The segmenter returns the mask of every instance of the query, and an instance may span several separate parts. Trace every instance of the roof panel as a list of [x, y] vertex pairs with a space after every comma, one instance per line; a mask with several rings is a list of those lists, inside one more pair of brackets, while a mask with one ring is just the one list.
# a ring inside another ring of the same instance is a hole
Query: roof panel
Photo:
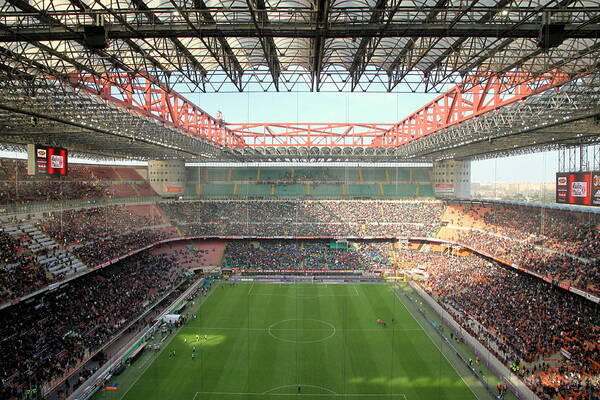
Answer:
[[[216, 82], [206, 90], [240, 90], [240, 76], [249, 81], [263, 81], [263, 67], [297, 72], [300, 90], [317, 90], [312, 80], [320, 81], [322, 71], [334, 66], [339, 75], [332, 88], [351, 90], [348, 73], [353, 73], [354, 80], [382, 83], [362, 86], [361, 90], [405, 90], [410, 79], [435, 79], [436, 84], [455, 83], [455, 77], [482, 70], [503, 71], [519, 68], [538, 73], [554, 66], [560, 71], [577, 66], [584, 70], [596, 67], [589, 61], [599, 53], [600, 29], [595, 22], [600, 17], [595, 0], [565, 1], [559, 13], [553, 8], [554, 0], [542, 0], [542, 4], [528, 0], [511, 0], [509, 11], [503, 12], [498, 6], [501, 0], [448, 0], [443, 7], [433, 8], [440, 0], [418, 0], [402, 1], [398, 10], [394, 2], [385, 3], [383, 13], [373, 12], [378, 0], [332, 0], [326, 9], [318, 10], [325, 3], [315, 0], [267, 0], [251, 13], [246, 0], [202, 0], [209, 10], [199, 12], [193, 9], [198, 3], [192, 0], [143, 0], [148, 10], [138, 10], [131, 0], [79, 0], [109, 26], [107, 34], [109, 41], [106, 49], [84, 49], [81, 25], [94, 22], [89, 11], [81, 10], [70, 0], [32, 0], [21, 4], [23, 11], [0, 1], [0, 26], [10, 27], [0, 31], [0, 46], [7, 48], [17, 38], [32, 44], [44, 42], [41, 50], [27, 49], [27, 57], [42, 56], [42, 62], [62, 69], [77, 70], [83, 64], [92, 72], [112, 71], [132, 73], [150, 70], [163, 71], [155, 78], [168, 85], [170, 80], [195, 85], [203, 84], [207, 71], [213, 71], [209, 77]], [[560, 46], [545, 53], [538, 50], [539, 24], [545, 12], [554, 21], [568, 21], [566, 41]], [[368, 70], [371, 77], [379, 73], [379, 79], [363, 80], [360, 75]], [[48, 48], [64, 56], [47, 55]], [[15, 16], [18, 11], [28, 12], [28, 17]], [[270, 75], [275, 80], [280, 72], [273, 70]], [[255, 85], [252, 90], [265, 90]]]

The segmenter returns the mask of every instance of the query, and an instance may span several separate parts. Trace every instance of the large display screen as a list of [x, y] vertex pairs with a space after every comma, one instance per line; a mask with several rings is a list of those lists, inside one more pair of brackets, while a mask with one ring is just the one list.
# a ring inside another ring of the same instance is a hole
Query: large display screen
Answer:
[[600, 206], [600, 172], [578, 172], [574, 173], [556, 173], [556, 202], [564, 204], [572, 204]]
[[32, 175], [36, 174], [64, 176], [68, 174], [68, 153], [66, 149], [62, 148], [45, 146], [34, 144], [30, 144], [28, 147], [28, 174]]

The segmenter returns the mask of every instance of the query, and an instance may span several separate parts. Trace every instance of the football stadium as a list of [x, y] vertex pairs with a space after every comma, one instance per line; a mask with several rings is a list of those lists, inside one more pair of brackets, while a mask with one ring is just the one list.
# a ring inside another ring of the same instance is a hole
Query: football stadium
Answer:
[[588, 0], [282, 0], [0, 0], [0, 400], [492, 400], [600, 400], [600, 2]]

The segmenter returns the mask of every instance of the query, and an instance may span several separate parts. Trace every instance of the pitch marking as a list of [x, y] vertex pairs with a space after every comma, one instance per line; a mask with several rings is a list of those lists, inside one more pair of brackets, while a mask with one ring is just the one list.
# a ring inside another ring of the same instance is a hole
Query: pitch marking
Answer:
[[[332, 393], [320, 393], [316, 394], [302, 393], [292, 393], [288, 394], [282, 393], [271, 393], [265, 392], [261, 393], [257, 392], [196, 392], [192, 400], [196, 400], [198, 395], [219, 395], [242, 396], [278, 396], [280, 397], [287, 396], [304, 397], [302, 396], [319, 397], [359, 397], [357, 398], [366, 397], [380, 397], [395, 398], [399, 400], [408, 400], [406, 395], [402, 393], [397, 394], [383, 393], [337, 393], [332, 391]], [[310, 385], [302, 385], [307, 387]]]
[[[268, 395], [272, 392], [276, 391], [280, 389], [287, 388], [292, 387], [290, 388], [295, 388], [298, 386], [316, 388], [330, 393], [335, 395], [338, 393], [334, 391], [324, 387], [316, 385], [302, 384], [298, 384], [296, 385], [284, 385], [273, 388], [266, 391], [262, 393]], [[276, 394], [271, 394], [274, 395]]]
[[[334, 325], [328, 322], [322, 320], [312, 319], [287, 319], [275, 323], [271, 325], [266, 329], [269, 335], [275, 339], [285, 342], [292, 343], [306, 344], [311, 343], [317, 343], [322, 342], [332, 337], [336, 334], [336, 329]], [[312, 321], [319, 322], [326, 325], [330, 327], [332, 331], [329, 335], [321, 339], [313, 340], [291, 340], [282, 338], [275, 335], [272, 331], [274, 327], [278, 325], [290, 321]]]

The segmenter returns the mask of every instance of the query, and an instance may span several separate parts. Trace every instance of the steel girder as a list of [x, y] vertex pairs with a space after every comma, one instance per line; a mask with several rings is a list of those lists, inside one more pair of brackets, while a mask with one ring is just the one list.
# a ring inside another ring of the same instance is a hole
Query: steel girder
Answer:
[[485, 74], [473, 77], [462, 86], [456, 86], [411, 114], [395, 125], [387, 132], [373, 142], [373, 146], [393, 147], [402, 145], [418, 138], [432, 134], [448, 127], [460, 124], [470, 119], [498, 109], [531, 96], [559, 86], [573, 78], [568, 74], [555, 72], [536, 76], [525, 73], [516, 72], [500, 76], [491, 74]]
[[153, 85], [147, 79], [126, 74], [105, 76], [98, 78], [92, 75], [71, 74], [69, 81], [73, 86], [83, 88], [113, 104], [140, 115], [155, 120], [172, 129], [177, 130], [180, 134], [190, 136], [201, 140], [219, 148], [225, 147], [244, 146], [243, 140], [224, 125], [222, 121], [213, 117], [176, 92], [172, 91], [166, 91]]
[[356, 123], [248, 123], [240, 124], [228, 123], [227, 127], [240, 139], [244, 147], [285, 147], [289, 148], [336, 147], [353, 147], [357, 148], [370, 147], [385, 147], [375, 145], [376, 141], [392, 129], [396, 125], [390, 124]]
[[398, 148], [398, 156], [402, 158], [418, 157], [433, 160], [457, 158], [458, 159], [482, 158], [523, 152], [555, 148], [556, 146], [592, 143], [600, 141], [600, 128], [597, 117], [600, 113], [600, 74], [594, 74], [567, 83], [558, 90], [551, 89], [537, 95], [531, 96], [524, 100], [504, 106], [493, 112], [488, 113], [413, 141]]
[[[321, 0], [271, 4], [263, 0], [233, 0], [225, 4], [220, 0], [44, 0], [0, 0], [0, 41], [6, 49], [26, 48], [25, 54], [33, 61], [38, 58], [49, 59], [50, 66], [64, 73], [85, 72], [97, 75], [126, 72], [141, 75], [168, 89], [178, 84], [205, 91], [278, 90], [346, 91], [351, 90], [438, 91], [461, 81], [475, 72], [505, 73], [517, 70], [537, 75], [554, 70], [565, 73], [591, 71], [598, 69], [600, 23], [600, 7], [593, 2], [544, 0], [533, 5], [528, 2], [503, 0], [481, 3], [471, 0], [444, 0], [419, 2], [388, 0], [359, 0], [352, 2]], [[537, 39], [545, 21], [565, 25], [564, 43], [545, 52], [538, 48]], [[102, 24], [107, 28], [108, 49], [91, 51], [83, 46], [84, 25]]]
[[[281, 66], [277, 54], [277, 47], [272, 37], [259, 36], [259, 38], [263, 51], [265, 60], [271, 76], [276, 91], [279, 91], [279, 82], [281, 71]], [[256, 29], [260, 32], [264, 27], [269, 28], [269, 23], [267, 13], [265, 12], [267, 8], [264, 0], [247, 0], [248, 6]]]
[[60, 81], [38, 78], [27, 81], [0, 79], [0, 141], [15, 144], [26, 144], [35, 141], [41, 143], [59, 145], [84, 153], [137, 159], [170, 158], [196, 159], [201, 160], [222, 159], [223, 155], [219, 148], [202, 138], [183, 135], [180, 130], [156, 119], [143, 116], [139, 113], [119, 106], [114, 102], [103, 99], [84, 88], [75, 88]]
[[[115, 41], [113, 51], [108, 51], [97, 49], [90, 49], [85, 46], [83, 35], [73, 40], [52, 40], [44, 39], [37, 41], [23, 40], [15, 26], [0, 21], [0, 32], [4, 32], [14, 38], [7, 44], [7, 48], [12, 51], [13, 46], [26, 49], [25, 53], [34, 61], [38, 58], [46, 59], [51, 58], [52, 62], [44, 66], [51, 67], [56, 59], [61, 61], [61, 70], [63, 74], [70, 70], [74, 70], [96, 74], [111, 72], [125, 72], [144, 76], [155, 84], [168, 89], [171, 82], [168, 81], [169, 71], [159, 65], [146, 54], [131, 46], [129, 39], [119, 41]], [[77, 2], [65, 1], [33, 0], [29, 2], [22, 0], [1, 0], [0, 5], [0, 17], [15, 10], [26, 14], [29, 25], [46, 26], [48, 30], [57, 30], [64, 29], [71, 32], [73, 28], [69, 24], [73, 19], [73, 15], [81, 15], [93, 24], [104, 21], [104, 17], [97, 15], [91, 15], [86, 11], [81, 10]], [[129, 62], [126, 57], [129, 57], [136, 62]], [[130, 29], [127, 25], [123, 29]]]
[[354, 147], [277, 147], [264, 146], [266, 147], [258, 147], [230, 148], [223, 150], [228, 154], [236, 155], [247, 162], [360, 162], [429, 162], [427, 158], [420, 159], [415, 157], [408, 159], [402, 159], [398, 157], [398, 149], [390, 148]]

